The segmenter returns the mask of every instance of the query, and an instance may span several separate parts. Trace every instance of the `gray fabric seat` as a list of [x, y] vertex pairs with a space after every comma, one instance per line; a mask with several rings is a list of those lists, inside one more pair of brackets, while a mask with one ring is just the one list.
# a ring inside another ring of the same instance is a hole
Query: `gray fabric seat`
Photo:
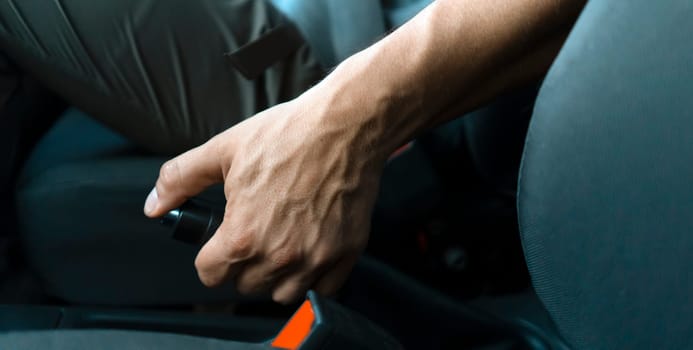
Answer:
[[258, 344], [240, 343], [229, 341], [184, 335], [148, 332], [113, 330], [53, 330], [51, 331], [31, 331], [0, 334], [0, 347], [5, 349], [40, 350], [81, 350], [85, 349], [104, 350], [147, 350], [156, 349], [179, 350], [241, 350], [264, 349], [269, 347]]
[[589, 2], [542, 86], [526, 141], [518, 198], [522, 237], [527, 260], [536, 290], [565, 339], [576, 349], [689, 349], [693, 347], [690, 331], [693, 327], [693, 278], [689, 266], [693, 256], [693, 100], [693, 43], [690, 38], [693, 28], [693, 3], [686, 0], [604, 0]]
[[[23, 170], [17, 195], [18, 214], [22, 232], [21, 237], [26, 256], [41, 279], [47, 292], [70, 302], [86, 304], [159, 305], [227, 300], [238, 297], [231, 285], [221, 289], [206, 289], [199, 283], [193, 264], [197, 249], [172, 240], [168, 231], [155, 221], [142, 216], [142, 201], [156, 179], [159, 167], [167, 158], [147, 155], [137, 151], [128, 141], [76, 110], [71, 110], [53, 127], [36, 148]], [[223, 201], [223, 193], [211, 190], [204, 197], [213, 202]]]

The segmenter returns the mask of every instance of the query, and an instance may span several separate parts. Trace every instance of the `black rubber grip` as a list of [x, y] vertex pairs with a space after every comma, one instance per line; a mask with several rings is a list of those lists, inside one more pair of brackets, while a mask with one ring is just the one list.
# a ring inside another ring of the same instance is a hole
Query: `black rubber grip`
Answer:
[[162, 224], [173, 229], [172, 238], [188, 244], [200, 245], [208, 241], [215, 232], [221, 223], [223, 213], [193, 201], [188, 201], [179, 208], [169, 211], [161, 220]]

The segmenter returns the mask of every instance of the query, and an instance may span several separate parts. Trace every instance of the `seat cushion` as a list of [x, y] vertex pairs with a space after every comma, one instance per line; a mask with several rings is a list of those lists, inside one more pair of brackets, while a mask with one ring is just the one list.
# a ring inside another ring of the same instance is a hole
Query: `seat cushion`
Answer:
[[140, 154], [136, 147], [122, 136], [107, 129], [99, 123], [76, 109], [68, 109], [47, 134], [43, 136], [24, 165], [20, 179], [21, 183], [49, 169], [67, 162], [75, 162], [110, 156], [116, 156], [134, 154]]
[[[159, 168], [166, 158], [141, 153], [124, 139], [79, 112], [72, 110], [60, 120], [35, 149], [24, 169], [17, 193], [17, 208], [23, 246], [27, 258], [43, 283], [47, 293], [74, 303], [134, 305], [173, 304], [228, 300], [236, 297], [231, 286], [216, 290], [204, 288], [198, 280], [193, 264], [198, 249], [172, 240], [168, 231], [155, 220], [147, 219], [142, 213], [143, 201], [156, 180]], [[218, 187], [203, 195], [212, 202], [223, 206], [223, 194]]]
[[259, 344], [242, 343], [215, 339], [176, 334], [115, 330], [53, 330], [49, 331], [38, 331], [16, 332], [0, 334], [0, 348], [5, 349], [40, 350], [81, 350], [85, 349], [104, 350], [147, 350], [156, 349], [179, 350], [250, 350], [268, 348]]
[[540, 93], [527, 137], [518, 197], [522, 237], [528, 264], [536, 290], [566, 340], [576, 349], [689, 349], [693, 347], [690, 331], [693, 327], [693, 275], [690, 271], [690, 262], [693, 258], [693, 108], [693, 41], [689, 40], [693, 29], [693, 2], [686, 0], [605, 0], [589, 2], [545, 80]]

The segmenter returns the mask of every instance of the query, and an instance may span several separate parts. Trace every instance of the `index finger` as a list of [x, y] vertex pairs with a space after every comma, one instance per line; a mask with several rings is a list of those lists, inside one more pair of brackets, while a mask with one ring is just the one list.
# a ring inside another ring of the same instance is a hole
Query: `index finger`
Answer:
[[199, 193], [211, 185], [223, 181], [223, 174], [221, 160], [217, 153], [211, 145], [212, 139], [206, 143], [190, 150], [168, 161], [162, 165], [155, 187], [150, 193], [145, 203], [144, 213], [150, 217], [158, 217], [179, 206], [189, 198]]

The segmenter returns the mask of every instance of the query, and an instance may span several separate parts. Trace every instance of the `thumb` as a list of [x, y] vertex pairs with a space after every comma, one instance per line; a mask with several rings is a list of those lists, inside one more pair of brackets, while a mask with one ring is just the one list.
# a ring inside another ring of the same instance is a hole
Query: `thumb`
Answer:
[[182, 204], [189, 198], [196, 195], [211, 185], [223, 181], [223, 173], [220, 159], [214, 147], [210, 147], [211, 141], [188, 151], [168, 161], [161, 166], [159, 175], [155, 187], [147, 197], [144, 208], [144, 213], [149, 217], [159, 217]]

